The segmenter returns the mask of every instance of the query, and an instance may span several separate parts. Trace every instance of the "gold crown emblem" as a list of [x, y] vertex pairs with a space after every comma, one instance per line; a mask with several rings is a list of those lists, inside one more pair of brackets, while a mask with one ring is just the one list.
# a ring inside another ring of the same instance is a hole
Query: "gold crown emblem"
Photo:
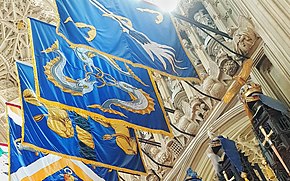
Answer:
[[250, 83], [247, 83], [241, 87], [239, 94], [240, 98], [242, 102], [248, 102], [255, 101], [256, 99], [252, 97], [251, 96], [252, 93], [262, 93], [262, 89], [260, 85], [253, 82], [248, 82]]

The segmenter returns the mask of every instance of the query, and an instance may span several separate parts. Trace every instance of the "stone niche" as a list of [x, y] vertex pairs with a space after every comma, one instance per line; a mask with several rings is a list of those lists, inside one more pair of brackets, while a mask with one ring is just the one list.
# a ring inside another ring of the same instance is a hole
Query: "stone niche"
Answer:
[[[188, 13], [188, 18], [192, 19], [198, 22], [208, 26], [212, 28], [216, 28], [216, 26], [213, 20], [204, 6], [201, 2], [197, 2], [192, 5], [191, 6], [188, 10], [187, 15]], [[208, 41], [209, 37], [207, 34], [198, 28], [195, 28], [197, 33], [199, 37], [201, 42], [204, 43], [207, 41]]]

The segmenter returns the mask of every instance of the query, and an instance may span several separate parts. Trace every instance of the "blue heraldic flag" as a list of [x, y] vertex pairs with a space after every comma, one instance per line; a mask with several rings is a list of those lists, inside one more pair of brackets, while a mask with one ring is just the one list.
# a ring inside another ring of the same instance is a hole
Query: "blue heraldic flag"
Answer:
[[178, 78], [192, 80], [199, 78], [190, 60], [187, 56], [181, 44], [174, 25], [169, 14], [161, 11], [158, 7], [140, 0], [116, 0], [112, 1], [104, 0], [56, 0], [59, 16], [59, 23], [57, 26], [57, 34], [64, 37], [69, 44], [79, 47], [90, 47], [91, 50], [99, 54], [105, 54], [113, 59], [111, 61], [119, 60], [133, 64], [138, 67], [142, 67], [156, 71], [164, 75], [172, 76]]
[[201, 181], [203, 180], [199, 177], [198, 177], [197, 173], [190, 168], [188, 168], [186, 178], [184, 181]]
[[48, 181], [62, 180], [95, 181], [118, 181], [118, 175], [117, 171], [112, 171], [106, 168], [92, 166], [77, 160], [69, 159], [55, 155], [51, 154], [44, 154], [33, 149], [29, 147], [24, 146], [21, 143], [21, 124], [22, 120], [20, 114], [20, 108], [16, 107], [9, 105], [11, 106], [7, 106], [8, 113], [9, 135], [9, 145], [10, 165], [9, 176], [11, 181], [39, 180]]
[[93, 52], [89, 49], [69, 45], [64, 39], [56, 35], [54, 26], [32, 19], [30, 20], [31, 26], [32, 40], [34, 52], [34, 57], [36, 85], [36, 93], [42, 102], [49, 104], [95, 117], [105, 122], [126, 124], [129, 127], [162, 134], [171, 135], [170, 125], [163, 107], [159, 93], [150, 73], [146, 69], [135, 67], [125, 63], [112, 61], [110, 57]]
[[243, 168], [241, 160], [240, 155], [236, 146], [235, 142], [226, 138], [222, 137], [224, 136], [219, 136], [216, 138], [219, 138], [221, 142], [222, 148], [223, 148], [225, 153], [229, 159], [230, 161], [234, 166], [237, 170], [237, 171], [241, 173], [243, 170]]
[[88, 116], [74, 112], [65, 110], [54, 106], [50, 106], [43, 103], [37, 99], [34, 92], [35, 88], [34, 85], [33, 68], [27, 65], [21, 63], [17, 63], [17, 67], [20, 84], [21, 98], [24, 115], [23, 138], [22, 136], [23, 145], [28, 146], [36, 150], [46, 153], [51, 153], [65, 158], [69, 158], [81, 161], [85, 163], [135, 174], [142, 174], [146, 173], [140, 153], [139, 146], [135, 138], [134, 130], [122, 124], [112, 124], [103, 122], [96, 117], [92, 118]]

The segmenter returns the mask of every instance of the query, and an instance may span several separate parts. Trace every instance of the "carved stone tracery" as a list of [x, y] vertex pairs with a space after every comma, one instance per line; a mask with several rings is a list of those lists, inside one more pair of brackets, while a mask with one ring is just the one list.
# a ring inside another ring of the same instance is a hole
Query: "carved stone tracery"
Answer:
[[261, 169], [263, 173], [266, 178], [272, 181], [277, 181], [277, 179], [274, 174], [273, 170], [270, 168], [262, 154], [260, 147], [259, 149], [259, 145], [258, 141], [253, 133], [252, 129], [250, 127], [247, 129], [236, 138], [236, 141], [235, 139], [238, 148], [244, 155], [248, 157], [249, 162], [250, 162], [253, 164], [258, 164], [258, 165]]
[[[15, 100], [18, 96], [17, 78], [15, 64], [15, 60], [29, 62], [31, 61], [30, 45], [29, 43], [28, 32], [27, 17], [31, 17], [50, 23], [54, 22], [55, 13], [53, 13], [53, 8], [44, 1], [40, 2], [32, 0], [17, 0], [13, 1], [2, 1], [0, 4], [0, 94], [1, 110], [5, 110], [4, 103], [7, 101]], [[5, 115], [0, 113], [1, 119], [1, 130], [6, 130], [5, 126]], [[1, 137], [0, 142], [7, 142], [6, 134], [4, 134], [5, 136]]]

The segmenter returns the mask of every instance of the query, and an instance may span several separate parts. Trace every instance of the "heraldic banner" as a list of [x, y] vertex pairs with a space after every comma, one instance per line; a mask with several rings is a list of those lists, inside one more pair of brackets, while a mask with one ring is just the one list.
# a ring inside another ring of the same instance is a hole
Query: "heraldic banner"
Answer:
[[56, 106], [95, 117], [99, 117], [104, 122], [125, 124], [129, 127], [162, 134], [171, 135], [169, 123], [159, 94], [151, 75], [146, 69], [134, 67], [128, 64], [121, 62], [112, 62], [112, 58], [105, 55], [97, 54], [88, 49], [69, 45], [64, 39], [56, 35], [54, 26], [32, 19], [30, 21], [32, 37], [35, 70], [36, 88], [37, 97], [40, 97], [42, 102], [52, 106]]
[[87, 48], [96, 53], [110, 57], [112, 62], [119, 60], [133, 64], [136, 66], [156, 71], [162, 74], [180, 79], [197, 80], [198, 76], [195, 69], [183, 48], [174, 25], [169, 14], [161, 11], [157, 6], [140, 0], [116, 0], [112, 1], [104, 0], [56, 0], [59, 17], [59, 22], [57, 26], [57, 33], [64, 38], [68, 44], [77, 47]]
[[54, 106], [50, 106], [38, 100], [35, 95], [34, 88], [33, 68], [25, 64], [17, 62], [17, 67], [19, 80], [24, 121], [22, 143], [24, 145], [45, 153], [51, 153], [66, 158], [74, 159], [85, 163], [135, 174], [145, 174], [146, 172], [140, 153], [139, 146], [135, 138], [134, 130], [122, 124], [112, 124], [103, 122], [97, 117], [92, 118], [88, 116], [71, 111], [68, 111]]
[[9, 159], [10, 165], [9, 176], [9, 180], [13, 181], [38, 180], [50, 181], [55, 180], [64, 180], [103, 181], [107, 180], [118, 181], [118, 175], [117, 171], [112, 171], [109, 169], [86, 164], [80, 161], [69, 159], [55, 155], [51, 154], [44, 154], [21, 144], [21, 128], [22, 124], [21, 111], [20, 106], [12, 105], [8, 104], [7, 106], [9, 130]]

